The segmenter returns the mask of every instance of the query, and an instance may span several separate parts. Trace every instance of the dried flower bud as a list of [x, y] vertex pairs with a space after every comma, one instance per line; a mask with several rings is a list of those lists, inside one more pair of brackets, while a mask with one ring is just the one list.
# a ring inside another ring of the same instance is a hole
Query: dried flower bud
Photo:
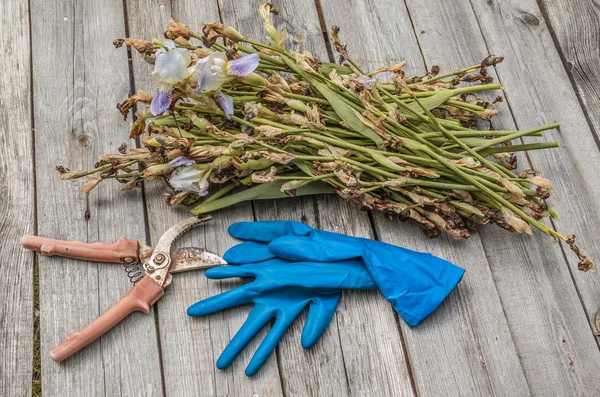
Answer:
[[175, 39], [181, 37], [188, 39], [194, 35], [194, 32], [181, 22], [170, 19], [170, 20], [166, 28], [167, 30], [166, 34], [167, 38], [171, 39]]
[[275, 127], [268, 125], [260, 125], [260, 126], [256, 128], [256, 130], [265, 136], [270, 137], [279, 137], [285, 135], [286, 133], [283, 129]]
[[532, 232], [529, 226], [529, 224], [518, 217], [509, 209], [505, 207], [501, 207], [501, 212], [505, 222], [516, 231], [519, 233], [525, 233], [532, 236]]
[[389, 188], [393, 190], [396, 190], [401, 187], [406, 185], [408, 182], [408, 178], [404, 177], [399, 177], [394, 179], [388, 180], [382, 183], [382, 185]]
[[150, 42], [142, 40], [129, 38], [118, 39], [113, 41], [114, 48], [120, 48], [124, 42], [127, 46], [135, 48], [141, 56], [145, 55], [149, 55], [153, 54], [155, 49], [153, 44]]
[[279, 47], [283, 47], [285, 39], [276, 29], [271, 22], [270, 15], [271, 13], [277, 15], [278, 11], [274, 5], [270, 3], [264, 3], [260, 5], [259, 12], [261, 17], [263, 21], [264, 28], [270, 40], [273, 45]]
[[403, 70], [406, 65], [406, 64], [405, 60], [401, 62], [388, 67], [384, 66], [377, 69], [371, 74], [377, 74], [383, 72], [392, 72], [392, 73], [400, 75], [400, 77], [403, 77], [404, 72]]
[[284, 193], [290, 197], [294, 197], [296, 194], [296, 190], [307, 184], [311, 182], [311, 180], [293, 180], [283, 184], [280, 189], [280, 191]]
[[144, 178], [149, 179], [155, 179], [155, 178], [169, 174], [172, 171], [169, 169], [167, 164], [158, 164], [146, 168], [145, 170], [144, 168]]
[[337, 147], [329, 145], [327, 145], [327, 148], [318, 150], [318, 154], [321, 156], [326, 157], [332, 157], [338, 159], [342, 157], [346, 157], [351, 156], [353, 152], [350, 150]]
[[349, 59], [349, 56], [347, 52], [347, 47], [346, 45], [342, 45], [340, 40], [339, 37], [340, 27], [336, 25], [332, 25], [331, 36], [331, 41], [332, 41], [337, 52], [340, 54], [342, 61], [345, 59]]
[[553, 188], [551, 182], [547, 179], [540, 176], [535, 176], [531, 177], [528, 177], [527, 180], [531, 183], [543, 188], [550, 190]]
[[308, 121], [306, 126], [311, 129], [319, 130], [323, 130], [327, 127], [321, 122], [320, 111], [317, 105], [313, 105], [308, 107], [305, 114]]
[[179, 37], [175, 39], [174, 38], [174, 42], [179, 45], [183, 47], [187, 47], [190, 46], [190, 41], [183, 37]]
[[487, 120], [491, 119], [491, 117], [497, 115], [499, 110], [493, 109], [488, 108], [483, 111], [477, 112], [475, 112], [476, 115], [482, 119]]
[[289, 101], [280, 94], [274, 91], [270, 90], [265, 90], [260, 93], [261, 99], [266, 102], [271, 103], [285, 104]]
[[306, 50], [305, 49], [302, 53], [295, 51], [291, 53], [299, 67], [305, 71], [310, 73], [315, 74], [319, 66], [319, 62], [315, 59], [311, 53]]
[[482, 66], [486, 67], [493, 66], [503, 61], [504, 58], [501, 56], [490, 55], [484, 59], [481, 63]]
[[435, 179], [440, 177], [440, 175], [430, 170], [418, 167], [406, 167], [408, 168], [410, 173], [416, 176], [421, 176], [429, 178]]
[[131, 180], [122, 185], [120, 189], [122, 191], [127, 191], [140, 186], [141, 184], [141, 179], [134, 179], [132, 180]]
[[62, 166], [58, 166], [57, 165], [56, 170], [59, 174], [59, 178], [62, 180], [70, 180], [80, 178], [91, 174], [93, 172], [89, 170], [70, 171], [69, 169]]
[[233, 27], [225, 25], [221, 23], [214, 22], [214, 23], [205, 24], [201, 25], [201, 29], [203, 34], [202, 41], [206, 47], [212, 47], [216, 41], [216, 39], [220, 37], [224, 37], [234, 42], [244, 41], [245, 40], [244, 36], [235, 29]]
[[500, 184], [508, 190], [510, 194], [515, 196], [516, 197], [524, 197], [524, 193], [523, 192], [520, 188], [510, 181], [506, 179], [501, 179]]
[[86, 176], [85, 178], [85, 182], [82, 186], [82, 190], [86, 195], [90, 195], [89, 194], [93, 188], [97, 186], [102, 180], [101, 178], [90, 176]]
[[271, 166], [269, 174], [264, 171], [257, 171], [252, 174], [252, 182], [255, 183], [267, 183], [275, 181], [276, 179], [277, 168], [273, 166]]
[[311, 90], [310, 86], [311, 85], [304, 81], [301, 81], [290, 84], [290, 88], [293, 93], [306, 96], [310, 95]]
[[478, 167], [481, 167], [481, 163], [471, 157], [464, 157], [458, 160], [450, 160], [448, 161], [458, 166], [474, 169]]
[[329, 73], [329, 77], [331, 81], [332, 82], [337, 85], [341, 87], [344, 86], [344, 82], [335, 69]]
[[578, 270], [583, 271], [587, 271], [595, 269], [595, 265], [587, 253], [579, 248], [575, 243], [575, 235], [571, 234], [567, 236], [566, 242], [574, 253], [577, 255], [580, 260], [578, 264]]
[[373, 205], [378, 201], [373, 196], [366, 193], [359, 189], [335, 189], [336, 193], [341, 197], [347, 200], [349, 200], [361, 205], [362, 206], [367, 209], [373, 209]]
[[267, 80], [266, 85], [267, 89], [271, 90], [280, 94], [282, 94], [285, 92], [292, 92], [286, 80], [277, 73], [273, 71], [273, 73]]
[[129, 111], [136, 103], [140, 102], [150, 104], [154, 96], [146, 93], [142, 91], [140, 91], [126, 99], [121, 103], [117, 104], [117, 108], [123, 116], [125, 121]]
[[164, 194], [165, 202], [167, 206], [173, 206], [179, 204], [183, 201], [194, 192], [190, 191], [181, 191], [174, 195], [167, 193]]
[[292, 155], [293, 154], [281, 153], [273, 153], [269, 152], [263, 156], [268, 159], [268, 160], [278, 164], [288, 164], [295, 160], [296, 160], [296, 156]]
[[345, 185], [348, 187], [359, 187], [363, 185], [363, 184], [358, 177], [349, 172], [345, 171], [341, 169], [337, 169], [333, 171], [335, 172], [334, 173], [339, 180]]

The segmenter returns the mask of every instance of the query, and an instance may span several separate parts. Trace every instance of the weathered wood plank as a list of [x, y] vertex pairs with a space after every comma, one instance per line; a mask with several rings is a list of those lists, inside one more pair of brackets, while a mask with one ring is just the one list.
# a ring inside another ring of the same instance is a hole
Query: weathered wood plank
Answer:
[[[432, 241], [426, 239], [414, 224], [389, 223], [381, 216], [375, 215], [375, 223], [379, 237], [384, 241], [420, 251], [427, 251], [444, 258], [467, 269], [464, 279], [443, 305], [419, 326], [411, 329], [401, 322], [410, 362], [419, 395], [528, 395], [529, 391], [517, 354], [481, 241], [476, 233], [469, 241], [450, 241], [445, 237]], [[350, 54], [360, 61], [372, 60], [366, 64], [370, 69], [381, 63], [391, 64], [406, 60], [408, 73], [424, 74], [421, 52], [411, 25], [411, 21], [404, 4], [390, 1], [364, 2], [334, 1], [323, 3], [326, 26], [337, 24], [342, 28], [341, 34], [343, 42], [349, 45]], [[340, 10], [345, 10], [342, 18]]]
[[[344, 294], [334, 319], [322, 339], [311, 350], [303, 350], [299, 343], [305, 319], [305, 314], [293, 324], [278, 348], [278, 360], [285, 394], [289, 396], [324, 395], [413, 395], [399, 332], [397, 328], [393, 311], [380, 294], [363, 292], [349, 292]], [[254, 202], [257, 220], [290, 219], [305, 222], [311, 226], [364, 237], [373, 237], [367, 213], [361, 213], [357, 207], [334, 197], [318, 197]], [[296, 50], [307, 49], [323, 60], [328, 58], [316, 10], [312, 2], [275, 1], [279, 14], [273, 18], [275, 26], [288, 30], [288, 47]], [[265, 34], [258, 13], [258, 6], [262, 1], [245, 2], [220, 1], [223, 22], [234, 26], [249, 37], [263, 41]]]
[[[560, 61], [534, 1], [526, 2], [473, 2], [476, 16], [466, 2], [433, 2], [425, 9], [417, 1], [407, 1], [424, 56], [429, 64], [437, 63], [452, 68], [476, 63], [490, 53], [505, 55], [505, 62], [497, 67], [499, 78], [506, 88], [510, 111], [505, 107], [494, 123], [495, 128], [515, 128], [515, 124], [522, 129], [558, 120], [562, 121], [560, 132], [551, 131], [546, 140], [560, 140], [563, 147], [559, 149], [528, 153], [531, 164], [521, 157], [521, 168], [539, 168], [554, 183], [553, 197], [548, 202], [560, 214], [559, 231], [573, 231], [582, 237], [579, 242], [597, 258], [598, 242], [589, 237], [600, 235], [593, 228], [599, 213], [593, 203], [598, 196], [597, 165], [600, 157], [564, 70], [555, 66]], [[593, 373], [598, 365], [598, 352], [559, 245], [552, 244], [547, 237], [538, 233], [532, 238], [517, 236], [488, 226], [481, 231], [482, 241], [532, 394], [585, 395], [600, 387]], [[574, 270], [582, 298], [590, 304], [598, 302], [598, 274], [584, 274]], [[571, 253], [567, 251], [566, 256], [572, 269], [575, 261]], [[590, 217], [585, 223], [580, 219], [583, 213]], [[576, 158], [585, 158], [585, 165]]]
[[[587, 117], [595, 133], [597, 144], [600, 140], [600, 117], [597, 110], [600, 106], [600, 66], [598, 62], [600, 58], [600, 6], [597, 2], [581, 0], [555, 1], [542, 0], [538, 3], [550, 29], [566, 69], [571, 77]], [[529, 17], [523, 13], [521, 20], [525, 21]], [[532, 24], [536, 22], [535, 18], [529, 18]]]
[[[111, 47], [113, 38], [124, 35], [123, 3], [117, 0], [104, 2], [46, 1], [33, 1], [31, 10], [33, 54], [34, 121], [36, 125], [36, 151], [38, 206], [38, 231], [40, 235], [69, 240], [98, 241], [115, 241], [120, 235], [144, 240], [143, 208], [138, 194], [123, 195], [116, 184], [100, 184], [88, 198], [80, 190], [81, 181], [60, 182], [53, 168], [59, 163], [74, 169], [92, 169], [97, 155], [114, 151], [127, 135], [127, 125], [120, 122], [113, 106], [127, 94], [129, 87], [126, 56]], [[62, 341], [68, 333], [80, 329], [96, 318], [121, 298], [132, 287], [121, 265], [101, 264], [40, 256], [41, 339], [43, 395], [82, 396], [161, 395], [162, 391], [154, 317], [135, 313], [101, 339], [63, 363], [54, 363], [48, 351]], [[92, 218], [85, 222], [86, 210]]]
[[[244, 368], [260, 341], [254, 340], [229, 369], [222, 371], [215, 367], [216, 360], [247, 317], [249, 307], [243, 307], [201, 318], [190, 318], [185, 313], [186, 308], [197, 301], [232, 288], [235, 284], [226, 281], [222, 282], [207, 280], [200, 271], [177, 275], [172, 285], [158, 304], [160, 333], [166, 394], [174, 396], [194, 396], [251, 395], [255, 393], [261, 396], [277, 396], [282, 395], [276, 360], [271, 358], [260, 373], [252, 378], [245, 377]], [[133, 37], [148, 39], [160, 36], [171, 16], [187, 24], [197, 32], [201, 22], [220, 21], [217, 2], [208, 2], [201, 7], [194, 1], [161, 2], [141, 1], [127, 1], [129, 34]], [[189, 232], [178, 242], [179, 246], [203, 246], [221, 255], [236, 242], [227, 233], [227, 227], [236, 221], [253, 221], [252, 207], [248, 202], [232, 208], [215, 213], [212, 221], [204, 227]], [[151, 242], [155, 243], [163, 232], [171, 225], [190, 215], [183, 209], [167, 208], [161, 195], [168, 190], [160, 181], [146, 184], [147, 205]], [[133, 66], [136, 89], [153, 92], [158, 84], [150, 75], [152, 67], [134, 56]]]
[[0, 283], [0, 333], [0, 395], [31, 395], [33, 342], [33, 271], [34, 255], [21, 249], [19, 242], [22, 235], [34, 232], [34, 166], [32, 157], [33, 151], [30, 99], [30, 73], [28, 4], [25, 0], [0, 3], [3, 28], [0, 32], [0, 48], [5, 49], [0, 61], [0, 126], [0, 190], [2, 194], [2, 204], [0, 208], [0, 248], [3, 258], [0, 268], [3, 274]]

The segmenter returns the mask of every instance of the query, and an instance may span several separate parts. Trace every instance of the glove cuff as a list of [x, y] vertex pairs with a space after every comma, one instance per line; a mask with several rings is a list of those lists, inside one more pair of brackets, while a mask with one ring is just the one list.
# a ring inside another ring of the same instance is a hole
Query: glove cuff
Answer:
[[406, 310], [407, 305], [402, 298], [398, 299], [392, 298], [388, 300], [407, 324], [412, 327], [417, 325], [425, 318], [438, 308], [450, 293], [461, 280], [464, 274], [465, 270], [453, 265], [449, 265], [444, 273], [437, 281], [436, 285], [432, 286], [430, 290], [426, 291], [419, 300], [419, 303], [411, 307], [409, 311]]

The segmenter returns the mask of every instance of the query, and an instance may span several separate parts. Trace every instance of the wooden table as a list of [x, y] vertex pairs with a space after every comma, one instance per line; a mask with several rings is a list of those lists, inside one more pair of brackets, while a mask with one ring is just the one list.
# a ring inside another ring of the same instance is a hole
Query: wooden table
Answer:
[[[60, 182], [53, 168], [60, 163], [73, 169], [91, 168], [98, 154], [114, 151], [127, 136], [131, 120], [122, 121], [114, 106], [133, 90], [155, 90], [148, 65], [111, 45], [113, 39], [127, 36], [149, 38], [162, 32], [170, 16], [197, 28], [201, 21], [223, 21], [256, 39], [264, 38], [257, 8], [260, 1], [210, 0], [3, 0], [0, 6], [0, 158], [1, 224], [0, 331], [0, 396], [31, 395], [34, 319], [39, 315], [43, 396], [490, 396], [591, 396], [600, 394], [600, 353], [592, 324], [600, 302], [599, 274], [578, 272], [573, 254], [538, 232], [532, 237], [513, 235], [490, 225], [467, 241], [427, 240], [415, 225], [388, 221], [378, 214], [369, 215], [335, 197], [304, 198], [241, 204], [216, 214], [213, 222], [187, 235], [182, 244], [205, 246], [222, 254], [234, 242], [225, 232], [230, 223], [243, 220], [296, 219], [320, 228], [368, 237], [439, 255], [468, 269], [465, 278], [444, 304], [418, 327], [409, 329], [377, 292], [346, 292], [330, 327], [315, 347], [305, 352], [299, 344], [304, 317], [295, 323], [258, 376], [247, 378], [242, 371], [260, 340], [255, 340], [229, 370], [216, 370], [214, 361], [243, 322], [249, 308], [236, 309], [197, 320], [185, 316], [187, 305], [231, 287], [207, 279], [199, 272], [179, 275], [149, 316], [137, 312], [96, 343], [59, 365], [47, 353], [71, 331], [79, 329], [106, 310], [131, 287], [122, 266], [34, 256], [20, 248], [19, 238], [28, 232], [57, 238], [109, 242], [123, 235], [153, 244], [167, 227], [187, 215], [165, 207], [158, 183], [124, 195], [115, 184], [103, 184], [87, 198], [79, 189], [80, 181]], [[521, 168], [541, 169], [555, 184], [550, 204], [561, 216], [554, 225], [562, 234], [573, 233], [596, 261], [600, 260], [600, 114], [599, 4], [583, 0], [378, 0], [277, 0], [277, 25], [287, 28], [292, 46], [306, 48], [320, 58], [334, 60], [323, 33], [333, 24], [341, 25], [343, 39], [357, 60], [368, 68], [408, 60], [408, 72], [421, 73], [436, 63], [446, 72], [476, 63], [489, 54], [504, 55], [505, 62], [489, 71], [507, 88], [506, 99], [493, 123], [496, 129], [527, 128], [560, 120], [562, 126], [546, 135], [546, 140], [559, 140], [562, 148], [531, 153], [520, 158]], [[34, 263], [39, 260], [39, 311], [34, 308]]]

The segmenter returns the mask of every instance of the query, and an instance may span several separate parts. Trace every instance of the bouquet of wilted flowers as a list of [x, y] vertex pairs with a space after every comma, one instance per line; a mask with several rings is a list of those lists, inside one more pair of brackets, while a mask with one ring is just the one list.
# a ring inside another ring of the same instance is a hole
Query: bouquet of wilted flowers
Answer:
[[[123, 190], [139, 186], [143, 180], [162, 179], [173, 188], [173, 193], [164, 195], [169, 205], [193, 205], [192, 214], [202, 214], [247, 200], [312, 194], [335, 193], [364, 207], [421, 223], [430, 237], [444, 232], [456, 238], [469, 238], [469, 231], [489, 222], [508, 230], [531, 234], [531, 225], [552, 237], [566, 241], [580, 258], [579, 269], [586, 270], [594, 266], [589, 257], [574, 244], [574, 236], [564, 237], [539, 220], [554, 215], [543, 200], [549, 197], [553, 185], [532, 169], [515, 174], [516, 162], [514, 152], [558, 147], [558, 142], [511, 145], [511, 141], [524, 136], [539, 136], [545, 130], [558, 127], [554, 124], [523, 131], [477, 130], [478, 119], [488, 120], [498, 112], [491, 107], [501, 96], [490, 102], [474, 96], [475, 92], [501, 89], [486, 72], [486, 68], [502, 61], [501, 57], [489, 56], [479, 64], [441, 76], [437, 66], [424, 76], [406, 76], [403, 63], [366, 72], [353, 62], [338, 37], [339, 29], [334, 26], [331, 39], [344, 65], [321, 62], [308, 52], [287, 51], [284, 34], [271, 25], [270, 14], [276, 11], [271, 4], [263, 4], [260, 11], [270, 44], [252, 41], [232, 27], [217, 23], [204, 24], [199, 33], [178, 22], [170, 20], [164, 39], [149, 41], [127, 38], [114, 41], [117, 48], [125, 44], [137, 50], [144, 60], [154, 65], [153, 75], [160, 81], [155, 95], [138, 92], [117, 106], [124, 117], [138, 103], [150, 104], [149, 112], [138, 111], [129, 137], [141, 138], [142, 148], [121, 147], [118, 154], [101, 155], [94, 169], [76, 172], [58, 166], [61, 179], [85, 177], [84, 191], [88, 192], [104, 179], [115, 179], [123, 184]], [[392, 75], [386, 82], [380, 77]]]

